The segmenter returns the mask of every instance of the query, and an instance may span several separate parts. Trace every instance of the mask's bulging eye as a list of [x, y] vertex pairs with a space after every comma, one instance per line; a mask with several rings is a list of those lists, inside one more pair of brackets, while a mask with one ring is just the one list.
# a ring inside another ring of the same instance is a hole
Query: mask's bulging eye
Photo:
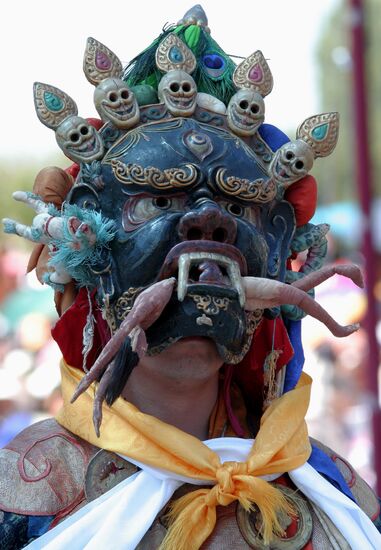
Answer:
[[128, 90], [122, 90], [120, 95], [123, 100], [127, 100], [129, 98], [129, 94]]
[[169, 197], [159, 196], [161, 197], [156, 197], [152, 199], [153, 205], [157, 208], [164, 210], [168, 210], [171, 206], [172, 205], [172, 201]]
[[89, 128], [87, 126], [83, 126], [80, 128], [80, 132], [83, 136], [88, 135], [89, 131]]
[[220, 206], [225, 209], [228, 213], [236, 218], [240, 218], [249, 222], [257, 226], [260, 224], [260, 208], [254, 205], [252, 206], [244, 206], [237, 203], [223, 200], [218, 201]]
[[154, 196], [141, 195], [139, 196], [132, 197], [125, 203], [122, 216], [122, 224], [125, 231], [131, 231], [135, 229], [140, 225], [149, 220], [164, 214], [164, 212], [182, 212], [185, 210], [186, 196], [180, 196], [169, 197], [165, 196]]
[[231, 214], [238, 217], [242, 217], [244, 213], [245, 209], [241, 205], [234, 203], [227, 203], [226, 206], [226, 210]]

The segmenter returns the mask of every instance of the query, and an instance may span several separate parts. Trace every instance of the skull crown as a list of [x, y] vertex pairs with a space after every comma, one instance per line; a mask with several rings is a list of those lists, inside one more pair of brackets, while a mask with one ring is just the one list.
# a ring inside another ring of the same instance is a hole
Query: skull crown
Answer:
[[91, 162], [102, 157], [104, 152], [103, 143], [97, 131], [84, 118], [73, 115], [64, 120], [59, 126], [56, 131], [56, 141], [66, 156], [75, 162]]
[[279, 185], [285, 189], [305, 176], [312, 168], [314, 161], [314, 154], [312, 148], [302, 140], [295, 140], [285, 144], [277, 150], [270, 166], [270, 175]]
[[135, 96], [124, 81], [118, 78], [112, 78], [111, 77], [102, 81], [94, 90], [94, 104], [102, 120], [106, 122], [108, 121], [119, 128], [126, 129], [130, 128], [139, 122], [140, 116], [138, 104]]
[[171, 70], [161, 78], [158, 88], [158, 96], [160, 101], [164, 103], [169, 112], [174, 116], [191, 116], [194, 112], [196, 107], [197, 93], [197, 87], [195, 81], [189, 74], [182, 70]]
[[[196, 69], [197, 61], [192, 51], [175, 33], [169, 33], [158, 46], [155, 52], [156, 66], [163, 74], [158, 84], [157, 95], [161, 104], [160, 110], [152, 109], [153, 104], [140, 99], [142, 107], [139, 107], [139, 98], [129, 86], [123, 79], [123, 69], [121, 61], [109, 48], [93, 38], [88, 38], [85, 51], [83, 66], [86, 78], [94, 87], [94, 104], [104, 125], [99, 132], [83, 118], [79, 117], [76, 104], [65, 92], [53, 86], [37, 82], [34, 86], [34, 97], [36, 112], [42, 123], [55, 131], [57, 143], [67, 157], [76, 162], [85, 164], [100, 160], [113, 142], [126, 132], [150, 119], [150, 110], [155, 116], [176, 117], [193, 117], [202, 122], [210, 121], [211, 112], [217, 114], [214, 124], [226, 129], [255, 149], [256, 143], [262, 139], [260, 130], [265, 118], [265, 97], [272, 91], [273, 81], [270, 69], [261, 51], [256, 51], [239, 64], [231, 76], [237, 91], [231, 97], [227, 107], [218, 98], [206, 93], [198, 93], [197, 84], [191, 75]], [[337, 113], [325, 113], [307, 118], [298, 128], [295, 140], [287, 143], [274, 153], [267, 148], [269, 159], [266, 166], [268, 178], [282, 193], [288, 186], [304, 177], [312, 168], [315, 158], [329, 155], [336, 145], [339, 121]]]
[[265, 115], [265, 107], [264, 100], [258, 92], [248, 89], [241, 89], [232, 97], [228, 105], [227, 112], [227, 122], [230, 129], [235, 133], [242, 136], [249, 136], [254, 135], [260, 125], [263, 123]]

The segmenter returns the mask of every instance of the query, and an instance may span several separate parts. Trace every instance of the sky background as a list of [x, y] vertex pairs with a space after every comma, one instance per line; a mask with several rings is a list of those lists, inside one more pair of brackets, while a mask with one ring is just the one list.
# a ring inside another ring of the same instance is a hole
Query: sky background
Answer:
[[[53, 85], [67, 92], [77, 103], [80, 117], [97, 116], [92, 100], [93, 88], [86, 80], [82, 70], [82, 60], [87, 37], [92, 36], [107, 45], [125, 64], [148, 45], [160, 32], [165, 23], [176, 23], [193, 4], [192, 0], [132, 1], [69, 0], [56, 4], [48, 0], [22, 0], [2, 4], [2, 30], [0, 34], [0, 50], [2, 54], [2, 85], [0, 95], [0, 115], [3, 128], [0, 151], [0, 161], [17, 162], [34, 160], [38, 162], [59, 153], [53, 132], [40, 123], [35, 113], [33, 101], [33, 81], [39, 81]], [[213, 37], [228, 54], [247, 56], [259, 48], [268, 60], [274, 79], [274, 89], [266, 99], [266, 120], [293, 135], [299, 123], [312, 114], [324, 111], [324, 105], [319, 105], [316, 83], [317, 79], [315, 55], [316, 46], [323, 24], [339, 0], [261, 0], [246, 0], [223, 2], [219, 0], [203, 0], [202, 5], [207, 14]]]

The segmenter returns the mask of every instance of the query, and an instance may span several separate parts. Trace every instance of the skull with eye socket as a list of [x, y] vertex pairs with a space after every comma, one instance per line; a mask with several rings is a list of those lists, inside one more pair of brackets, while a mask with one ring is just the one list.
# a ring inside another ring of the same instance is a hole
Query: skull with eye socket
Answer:
[[83, 162], [87, 163], [99, 159], [103, 156], [104, 150], [103, 143], [96, 129], [92, 126], [83, 118], [76, 116], [70, 116], [63, 121], [58, 127], [56, 131], [56, 140], [63, 153], [69, 158], [75, 162]]
[[234, 94], [229, 103], [227, 110], [227, 121], [230, 128], [235, 134], [242, 136], [248, 136], [253, 135], [264, 121], [265, 109], [264, 101], [261, 95], [255, 91], [247, 89], [243, 89]]
[[119, 128], [126, 129], [130, 128], [139, 122], [140, 115], [137, 101], [134, 95], [125, 82], [118, 78], [107, 78], [100, 83], [95, 89], [94, 94], [94, 100], [95, 106], [99, 114], [103, 121], [109, 121], [115, 126]]
[[158, 96], [160, 101], [164, 103], [170, 113], [174, 116], [191, 116], [194, 112], [196, 107], [197, 91], [196, 83], [190, 75], [184, 71], [180, 70], [170, 70], [167, 74], [162, 77], [158, 87]]
[[285, 189], [293, 183], [304, 177], [311, 169], [313, 165], [315, 156], [312, 148], [307, 143], [300, 139], [298, 139], [285, 144], [277, 150], [271, 163], [270, 168], [270, 176]]

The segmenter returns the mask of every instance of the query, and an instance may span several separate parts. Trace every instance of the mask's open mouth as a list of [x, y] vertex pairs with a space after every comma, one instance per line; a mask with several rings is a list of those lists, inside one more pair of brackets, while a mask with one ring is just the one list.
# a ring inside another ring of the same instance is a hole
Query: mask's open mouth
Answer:
[[204, 285], [221, 287], [227, 289], [233, 289], [237, 292], [240, 305], [242, 308], [246, 300], [241, 277], [247, 275], [247, 266], [245, 258], [237, 248], [228, 244], [211, 241], [185, 241], [172, 248], [166, 257], [158, 278], [160, 280], [174, 276], [177, 280], [177, 298], [182, 303], [191, 286], [193, 291], [196, 285]]

